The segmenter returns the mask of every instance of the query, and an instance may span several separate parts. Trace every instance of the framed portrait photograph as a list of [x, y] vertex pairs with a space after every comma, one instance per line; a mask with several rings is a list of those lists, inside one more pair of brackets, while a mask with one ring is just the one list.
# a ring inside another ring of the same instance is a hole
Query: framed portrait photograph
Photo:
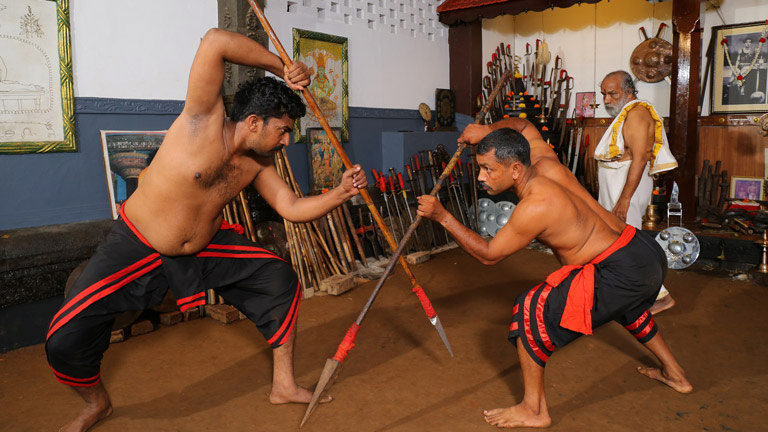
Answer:
[[711, 85], [711, 114], [768, 112], [768, 102], [765, 97], [768, 92], [768, 45], [766, 41], [768, 26], [766, 21], [713, 27], [714, 55]]
[[14, 0], [0, 2], [0, 153], [10, 154], [19, 153], [68, 152], [76, 151], [71, 49], [69, 26], [69, 0]]
[[124, 131], [102, 130], [101, 133], [102, 150], [111, 209], [113, 219], [117, 219], [120, 205], [136, 190], [143, 170], [148, 166], [162, 142], [167, 131]]
[[730, 186], [730, 198], [755, 201], [756, 200], [762, 201], [764, 198], [764, 180], [759, 177], [742, 177], [732, 176]]
[[[335, 187], [340, 183], [344, 170], [343, 162], [333, 146], [331, 140], [323, 128], [307, 128], [307, 140], [309, 171], [309, 185], [311, 193], [318, 193], [325, 189], [330, 189]], [[331, 128], [338, 139], [341, 132], [341, 128]]]
[[577, 92], [575, 100], [575, 117], [587, 117], [592, 118], [595, 114], [595, 104], [596, 92]]
[[[305, 63], [310, 70], [311, 76], [311, 83], [308, 89], [312, 94], [320, 110], [330, 126], [340, 130], [339, 141], [348, 141], [348, 38], [293, 28], [293, 60]], [[320, 128], [321, 126], [314, 112], [308, 106], [306, 115], [302, 118], [296, 120], [294, 142], [305, 142], [307, 138], [307, 129], [312, 128]]]

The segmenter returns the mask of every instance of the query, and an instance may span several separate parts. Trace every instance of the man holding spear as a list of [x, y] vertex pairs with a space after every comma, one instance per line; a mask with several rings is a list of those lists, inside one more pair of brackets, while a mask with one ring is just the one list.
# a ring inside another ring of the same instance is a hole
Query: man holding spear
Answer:
[[[72, 387], [87, 402], [84, 411], [62, 431], [85, 431], [112, 412], [110, 398], [100, 379], [100, 361], [109, 344], [112, 321], [122, 311], [143, 309], [160, 301], [170, 286], [181, 310], [205, 304], [205, 290], [213, 289], [253, 321], [273, 349], [274, 366], [272, 388], [268, 399], [273, 403], [307, 403], [313, 394], [295, 383], [293, 369], [294, 330], [302, 291], [291, 265], [235, 233], [222, 217], [222, 210], [245, 186], [252, 185], [283, 218], [299, 223], [314, 220], [342, 204], [367, 186], [366, 176], [358, 165], [346, 170], [339, 186], [328, 193], [308, 198], [298, 198], [277, 173], [271, 156], [288, 144], [294, 120], [305, 115], [305, 106], [292, 90], [303, 90], [310, 82], [307, 66], [297, 62], [286, 68], [280, 58], [245, 36], [212, 28], [202, 40], [191, 68], [185, 108], [170, 128], [156, 156], [135, 193], [123, 204], [118, 222], [91, 259], [50, 324], [46, 345], [48, 360], [58, 381]], [[284, 77], [287, 86], [270, 77], [251, 80], [243, 84], [235, 97], [233, 113], [227, 118], [220, 93], [225, 73], [225, 61], [257, 67]]]
[[480, 140], [477, 151], [480, 172], [478, 178], [492, 195], [512, 189], [521, 199], [506, 225], [489, 241], [461, 224], [431, 196], [419, 197], [418, 215], [437, 221], [450, 232], [462, 248], [484, 264], [492, 265], [523, 248], [535, 238], [551, 247], [563, 267], [547, 277], [546, 281], [518, 296], [513, 309], [509, 338], [517, 347], [525, 388], [522, 402], [510, 407], [484, 411], [485, 421], [499, 427], [548, 427], [551, 422], [544, 393], [544, 365], [555, 349], [562, 347], [607, 322], [616, 320], [655, 355], [661, 364], [660, 368], [639, 367], [638, 371], [669, 386], [680, 393], [689, 393], [692, 387], [664, 341], [648, 309], [652, 306], [666, 272], [666, 256], [651, 237], [628, 225], [604, 217], [598, 209], [599, 205], [586, 193], [576, 193], [574, 184], [567, 179], [562, 183], [552, 180], [561, 173], [548, 173], [548, 159], [536, 148], [537, 163], [531, 164], [532, 147], [522, 134], [508, 127], [492, 131]]

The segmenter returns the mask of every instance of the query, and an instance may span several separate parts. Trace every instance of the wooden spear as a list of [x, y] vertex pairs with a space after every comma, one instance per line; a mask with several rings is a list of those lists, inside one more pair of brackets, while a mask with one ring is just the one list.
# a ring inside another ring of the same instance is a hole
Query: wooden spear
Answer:
[[[333, 358], [327, 360], [304, 416], [299, 427], [304, 425], [318, 404], [321, 397], [331, 386], [341, 371], [341, 365], [348, 353], [354, 346], [354, 341], [361, 324], [377, 295], [405, 248], [423, 218], [418, 215], [416, 219], [409, 227], [390, 260], [384, 272], [370, 296], [365, 306], [356, 320], [348, 330], [338, 348]], [[436, 196], [443, 184], [449, 176], [461, 154], [466, 147], [466, 143], [461, 143], [430, 192], [430, 196]], [[485, 117], [487, 111], [498, 95], [504, 83], [511, 76], [511, 71], [507, 70], [497, 83], [484, 107], [477, 114], [475, 118], [475, 124], [479, 124]], [[420, 299], [425, 298], [423, 291], [414, 291]]]
[[[454, 356], [451, 347], [439, 318], [422, 288], [418, 283], [404, 258], [400, 257], [399, 262], [410, 281], [412, 286], [412, 291], [421, 293], [419, 299], [429, 321], [435, 328], [451, 356]], [[313, 96], [307, 88], [302, 91], [308, 105], [312, 109], [321, 125], [329, 137], [336, 152], [340, 157], [346, 168], [351, 169], [353, 165], [315, 101]], [[283, 47], [259, 5], [253, 0], [247, 0], [273, 44], [278, 51], [283, 62], [286, 66], [291, 67], [293, 62]], [[397, 249], [397, 244], [385, 224], [376, 208], [370, 195], [366, 189], [361, 189], [360, 194], [380, 228], [392, 250]]]

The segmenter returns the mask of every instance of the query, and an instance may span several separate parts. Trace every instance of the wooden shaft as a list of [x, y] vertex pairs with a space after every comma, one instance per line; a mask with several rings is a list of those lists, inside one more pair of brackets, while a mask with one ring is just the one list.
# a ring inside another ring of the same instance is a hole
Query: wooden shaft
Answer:
[[341, 264], [345, 274], [349, 274], [349, 269], [347, 261], [344, 252], [341, 240], [337, 233], [337, 230], [333, 221], [332, 212], [329, 212], [326, 216], [333, 240], [340, 259]]
[[352, 237], [358, 251], [363, 266], [367, 268], [368, 266], [366, 258], [362, 244], [355, 230], [355, 227], [349, 210], [345, 202], [341, 207]]
[[245, 192], [241, 191], [239, 195], [239, 198], [245, 214], [245, 219], [247, 227], [250, 232], [250, 237], [251, 241], [256, 242], [257, 236], [256, 238], [256, 233], [254, 227], [253, 221], [251, 215], [248, 201]]
[[343, 244], [344, 252], [349, 264], [351, 271], [357, 271], [357, 266], [355, 258], [354, 260], [354, 255], [348, 230], [341, 209], [337, 207], [337, 208], [333, 210], [333, 216], [338, 228]]

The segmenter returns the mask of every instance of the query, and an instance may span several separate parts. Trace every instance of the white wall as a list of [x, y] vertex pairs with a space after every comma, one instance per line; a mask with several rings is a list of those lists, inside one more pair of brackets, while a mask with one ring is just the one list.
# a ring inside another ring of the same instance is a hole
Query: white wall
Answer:
[[184, 100], [189, 70], [200, 39], [209, 28], [217, 26], [217, 0], [132, 0], [128, 2], [117, 0], [75, 0], [70, 2], [70, 23], [73, 58], [74, 88], [76, 97], [102, 97], [107, 98]]
[[[426, 102], [434, 109], [434, 89], [449, 88], [448, 29], [438, 21], [435, 9], [440, 0], [290, 0], [291, 6], [288, 13], [288, 0], [266, 0], [265, 13], [287, 51], [292, 55], [292, 28], [298, 28], [347, 37], [349, 41], [349, 106], [416, 109], [420, 102]], [[208, 28], [217, 26], [217, 0], [132, 0], [129, 7], [123, 0], [78, 0], [71, 2], [71, 20], [75, 97], [184, 100], [189, 69], [200, 39]], [[322, 9], [323, 19], [318, 16], [318, 8]]]
[[[596, 117], [607, 117], [599, 92], [600, 81], [609, 72], [619, 69], [630, 71], [629, 64], [630, 55], [637, 45], [644, 40], [639, 28], [643, 25], [650, 38], [654, 35], [662, 22], [670, 26], [665, 29], [662, 38], [672, 42], [671, 20], [672, 16], [672, 2], [652, 3], [645, 0], [623, 0], [619, 1], [603, 1], [593, 5], [583, 4], [564, 9], [557, 8], [511, 16], [500, 16], [483, 22], [483, 53], [484, 63], [490, 60], [492, 50], [501, 42], [512, 44], [517, 55], [524, 55], [526, 42], [534, 46], [536, 38], [548, 41], [552, 59], [547, 67], [552, 67], [555, 56], [560, 55], [563, 59], [564, 67], [575, 80], [574, 92], [596, 91], [600, 106], [595, 113]], [[733, 24], [757, 21], [768, 18], [768, 2], [764, 0], [723, 0], [721, 12], [727, 24]], [[638, 97], [651, 101], [662, 115], [669, 116], [670, 86], [666, 81], [651, 83], [639, 81], [637, 85], [639, 91]], [[711, 35], [711, 27], [723, 24], [715, 10], [705, 10], [702, 6], [702, 54], [704, 54]], [[709, 89], [702, 111], [703, 116], [709, 113]], [[570, 110], [575, 105], [572, 99]]]
[[420, 102], [424, 102], [434, 109], [434, 88], [449, 88], [448, 28], [439, 23], [435, 9], [441, 0], [266, 0], [265, 13], [286, 51], [292, 56], [292, 29], [296, 28], [320, 32], [348, 38], [349, 68], [349, 106], [415, 109]]

